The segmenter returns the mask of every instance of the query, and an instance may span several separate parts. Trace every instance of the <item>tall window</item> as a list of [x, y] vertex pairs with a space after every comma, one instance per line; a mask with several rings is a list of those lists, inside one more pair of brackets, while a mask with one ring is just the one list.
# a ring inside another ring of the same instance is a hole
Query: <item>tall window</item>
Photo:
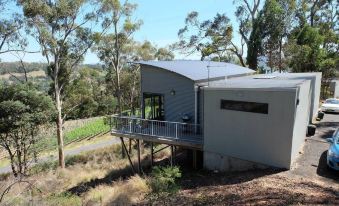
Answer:
[[225, 100], [221, 100], [221, 109], [231, 110], [256, 113], [268, 114], [268, 104], [266, 103], [248, 102], [243, 101]]

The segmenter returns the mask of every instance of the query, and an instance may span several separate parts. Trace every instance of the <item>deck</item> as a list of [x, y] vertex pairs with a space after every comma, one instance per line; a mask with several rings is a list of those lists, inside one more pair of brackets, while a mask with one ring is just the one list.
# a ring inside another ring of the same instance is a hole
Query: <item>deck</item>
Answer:
[[111, 133], [116, 136], [143, 140], [151, 142], [173, 145], [180, 146], [188, 147], [198, 149], [202, 149], [203, 145], [203, 137], [202, 126], [197, 124], [193, 124], [176, 122], [163, 121], [151, 120], [139, 118], [124, 116], [115, 116], [115, 115], [111, 117], [110, 123], [112, 127]]

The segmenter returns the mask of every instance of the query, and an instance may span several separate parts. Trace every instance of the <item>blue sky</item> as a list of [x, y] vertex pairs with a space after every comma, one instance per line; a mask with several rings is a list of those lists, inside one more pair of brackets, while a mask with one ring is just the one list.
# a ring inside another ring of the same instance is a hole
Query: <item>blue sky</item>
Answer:
[[[138, 7], [135, 13], [135, 18], [143, 20], [143, 24], [140, 29], [140, 30], [135, 33], [134, 38], [139, 41], [148, 40], [160, 47], [164, 47], [178, 40], [177, 35], [178, 30], [184, 26], [184, 20], [188, 13], [192, 11], [196, 11], [199, 12], [200, 19], [204, 20], [213, 18], [218, 13], [226, 13], [235, 29], [234, 38], [237, 43], [240, 41], [239, 35], [236, 31], [238, 25], [234, 14], [236, 6], [233, 4], [233, 0], [157, 0], [130, 0], [130, 2], [138, 4]], [[43, 62], [44, 58], [39, 54], [26, 54], [23, 60], [30, 62]], [[98, 63], [99, 61], [95, 54], [91, 53], [87, 53], [84, 63]], [[0, 58], [3, 61], [16, 61], [19, 59], [11, 54], [2, 54]], [[187, 56], [176, 54], [176, 59], [199, 59], [198, 55]], [[29, 50], [35, 50], [39, 47], [34, 41], [30, 41]]]

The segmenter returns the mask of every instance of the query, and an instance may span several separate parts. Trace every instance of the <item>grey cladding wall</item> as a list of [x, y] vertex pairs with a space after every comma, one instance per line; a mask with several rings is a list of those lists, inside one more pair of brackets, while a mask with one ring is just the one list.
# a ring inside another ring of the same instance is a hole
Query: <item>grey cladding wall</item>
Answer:
[[308, 118], [311, 112], [312, 108], [310, 108], [312, 95], [311, 82], [310, 80], [306, 80], [303, 84], [299, 85], [298, 92], [298, 104], [295, 115], [294, 126], [292, 144], [291, 158], [291, 162], [293, 162], [297, 156], [305, 140], [306, 132], [308, 124], [309, 118]]
[[[156, 93], [164, 95], [164, 100], [165, 120], [170, 121], [181, 121], [181, 117], [185, 112], [192, 117], [192, 123], [194, 120], [194, 106], [195, 102], [194, 85], [194, 81], [187, 78], [178, 74], [159, 68], [151, 66], [143, 65], [141, 67], [141, 93]], [[175, 90], [175, 95], [171, 95], [171, 90]]]
[[[289, 168], [291, 161], [291, 149], [294, 121], [294, 117], [296, 106], [296, 88], [281, 90], [243, 89], [218, 89], [213, 88], [204, 90], [205, 97], [204, 102], [204, 151], [226, 156], [235, 157], [241, 159], [284, 168]], [[221, 99], [230, 100], [263, 103], [268, 103], [268, 114], [264, 114], [220, 109]]]

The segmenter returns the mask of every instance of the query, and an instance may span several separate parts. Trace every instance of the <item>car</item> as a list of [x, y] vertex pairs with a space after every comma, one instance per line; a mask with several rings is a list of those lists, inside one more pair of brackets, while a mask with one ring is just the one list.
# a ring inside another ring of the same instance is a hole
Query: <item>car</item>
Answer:
[[335, 132], [331, 138], [330, 138], [325, 139], [330, 143], [330, 146], [327, 153], [327, 165], [331, 168], [335, 170], [339, 171], [339, 127]]
[[339, 113], [339, 99], [331, 98], [330, 99], [326, 99], [324, 103], [322, 104], [321, 109], [322, 112], [328, 112]]

